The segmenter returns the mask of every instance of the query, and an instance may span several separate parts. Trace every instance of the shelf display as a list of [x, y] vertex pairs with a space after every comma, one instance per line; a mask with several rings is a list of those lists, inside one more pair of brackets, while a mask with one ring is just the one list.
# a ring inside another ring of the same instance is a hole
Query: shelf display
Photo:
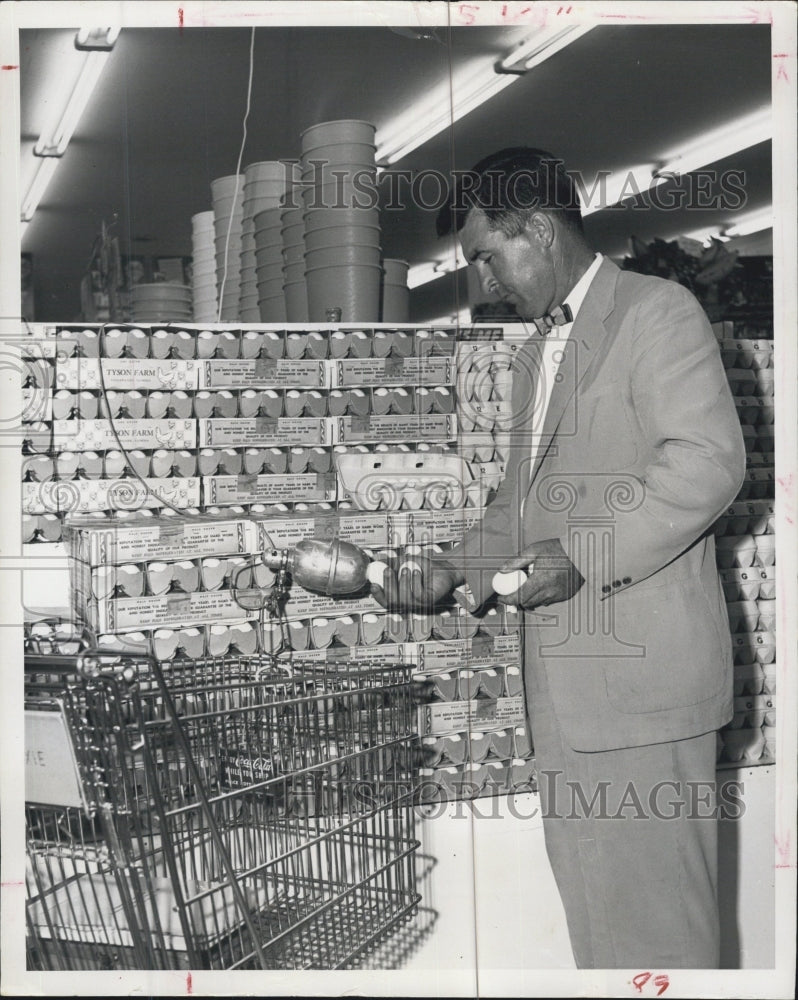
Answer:
[[[456, 607], [432, 617], [388, 615], [371, 597], [343, 601], [295, 591], [283, 610], [285, 623], [259, 621], [238, 609], [229, 592], [236, 559], [259, 549], [258, 531], [266, 531], [278, 546], [335, 534], [396, 566], [411, 551], [442, 551], [476, 521], [501, 480], [509, 442], [509, 405], [513, 358], [525, 332], [514, 325], [458, 330], [310, 324], [304, 327], [217, 327], [65, 326], [36, 328], [25, 349], [35, 376], [27, 390], [37, 402], [26, 440], [23, 474], [23, 537], [38, 544], [59, 541], [64, 518], [80, 526], [81, 546], [91, 548], [90, 537], [140, 532], [153, 540], [151, 554], [123, 558], [129, 581], [121, 586], [106, 566], [101, 580], [84, 569], [73, 587], [74, 611], [110, 646], [130, 632], [175, 655], [202, 642], [233, 650], [237, 641], [276, 655], [349, 649], [368, 660], [386, 643], [433, 679], [431, 704], [419, 718], [428, 736], [465, 734], [525, 725], [520, 686], [520, 646], [506, 656], [489, 644], [517, 635], [517, 615], [498, 604], [478, 619]], [[714, 324], [748, 447], [749, 468], [738, 500], [715, 527], [718, 562], [728, 603], [738, 699], [770, 697], [765, 713], [738, 700], [736, 717], [719, 738], [719, 764], [770, 762], [774, 740], [775, 648], [772, 339], [742, 335], [768, 333], [765, 317]], [[488, 770], [468, 738], [453, 751], [432, 749], [425, 782], [451, 790], [454, 766], [464, 787], [484, 789]], [[210, 588], [201, 573], [209, 555], [190, 542], [173, 552], [167, 541], [215, 522], [219, 538], [235, 522], [246, 538], [228, 558]], [[485, 743], [487, 760], [504, 768], [494, 786], [504, 788], [515, 745], [499, 760], [499, 742]], [[464, 695], [463, 669], [483, 679], [475, 699]], [[162, 580], [154, 586], [146, 559], [157, 562]], [[238, 624], [250, 627], [235, 638], [229, 630]], [[179, 578], [202, 581], [189, 589]]]
[[[441, 552], [477, 521], [501, 479], [507, 446], [510, 366], [524, 331], [509, 327], [474, 328], [465, 339], [452, 329], [333, 326], [275, 327], [108, 325], [101, 327], [70, 325], [37, 328], [26, 349], [47, 407], [26, 438], [23, 493], [25, 539], [56, 541], [56, 523], [61, 522], [70, 559], [73, 614], [106, 650], [155, 650], [163, 662], [177, 662], [201, 649], [212, 655], [267, 654], [289, 663], [299, 654], [337, 663], [343, 655], [364, 664], [397, 657], [431, 682], [430, 703], [419, 710], [418, 728], [436, 738], [459, 734], [470, 749], [458, 760], [425, 744], [424, 795], [475, 796], [530, 786], [531, 742], [525, 728], [517, 613], [497, 605], [478, 618], [456, 605], [433, 616], [389, 614], [367, 593], [347, 598], [326, 597], [293, 587], [276, 620], [247, 612], [236, 603], [233, 582], [247, 557], [269, 545], [286, 547], [308, 538], [337, 537], [363, 547], [372, 558], [395, 565], [414, 553]], [[261, 567], [251, 585], [268, 588], [271, 575]]]
[[772, 324], [767, 311], [749, 310], [744, 318], [717, 322], [714, 326], [739, 415], [747, 450], [747, 475], [737, 499], [715, 525], [717, 559], [726, 600], [732, 635], [734, 667], [734, 718], [718, 735], [718, 759], [720, 767], [772, 763], [775, 758], [776, 717], [776, 608], [775, 577], [774, 382]]

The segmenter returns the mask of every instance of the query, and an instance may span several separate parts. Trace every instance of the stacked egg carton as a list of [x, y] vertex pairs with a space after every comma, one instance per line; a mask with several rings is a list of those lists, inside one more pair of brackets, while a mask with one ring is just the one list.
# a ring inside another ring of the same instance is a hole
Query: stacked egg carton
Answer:
[[[441, 721], [456, 715], [474, 753], [456, 763], [427, 743], [436, 762], [427, 789], [440, 777], [444, 795], [458, 784], [463, 794], [495, 792], [530, 766], [517, 763], [525, 741], [498, 735], [476, 738], [476, 732], [498, 733], [524, 725], [516, 619], [511, 611], [495, 608], [479, 619], [456, 607], [430, 617], [389, 615], [367, 594], [335, 601], [293, 587], [281, 622], [237, 621], [230, 599], [230, 578], [244, 557], [267, 543], [287, 547], [304, 538], [337, 536], [357, 543], [382, 561], [396, 565], [418, 553], [446, 551], [477, 519], [501, 476], [501, 430], [493, 433], [490, 455], [481, 453], [486, 432], [472, 430], [459, 439], [458, 414], [472, 412], [457, 398], [474, 366], [473, 343], [458, 344], [454, 330], [406, 327], [312, 326], [297, 328], [110, 327], [103, 329], [65, 325], [38, 329], [37, 399], [43, 401], [27, 434], [25, 504], [28, 535], [54, 540], [65, 514], [80, 515], [92, 530], [178, 531], [177, 525], [204, 519], [247, 523], [258, 539], [236, 552], [203, 555], [187, 548], [168, 558], [159, 541], [148, 560], [130, 555], [75, 584], [83, 618], [99, 629], [103, 644], [149, 642], [163, 659], [249, 647], [286, 657], [344, 658], [372, 662], [406, 659], [428, 677], [441, 677], [420, 720], [430, 738], [439, 736]], [[345, 468], [368, 469], [398, 460], [449, 475], [447, 489], [426, 489], [400, 477], [389, 491], [351, 491]], [[501, 346], [501, 330], [488, 330], [482, 347], [493, 352]], [[505, 359], [493, 365], [500, 383]]]
[[718, 736], [718, 760], [721, 767], [772, 763], [775, 758], [776, 722], [776, 638], [774, 460], [773, 342], [771, 325], [725, 321], [714, 326], [741, 423], [747, 451], [747, 473], [737, 499], [715, 525], [716, 556], [726, 599], [732, 635], [734, 666], [734, 717]]
[[[67, 512], [95, 512], [239, 505], [273, 505], [281, 512], [303, 503], [342, 504], [334, 474], [334, 454], [392, 449], [452, 449], [456, 433], [450, 377], [437, 384], [403, 388], [413, 364], [404, 360], [417, 341], [413, 331], [369, 330], [264, 330], [116, 327], [106, 329], [60, 326], [38, 343], [41, 357], [30, 360], [39, 367], [36, 411], [25, 436], [24, 499], [26, 539], [59, 540], [58, 518]], [[366, 365], [362, 389], [352, 365]]]
[[[433, 621], [430, 640], [422, 645], [418, 663], [432, 700], [418, 711], [425, 765], [421, 773], [421, 795], [424, 800], [467, 798], [533, 788], [535, 780], [531, 741], [527, 725], [521, 677], [521, 649], [517, 609], [495, 604], [477, 618], [462, 609], [438, 613]], [[511, 327], [476, 328], [457, 344], [455, 386], [458, 433], [457, 447], [467, 512], [470, 497], [480, 512], [502, 482], [509, 446], [511, 366], [524, 336], [523, 330]], [[467, 530], [468, 522], [464, 521], [460, 531]]]
[[241, 518], [202, 516], [153, 519], [134, 514], [123, 521], [101, 523], [75, 514], [66, 518], [65, 529], [69, 560], [73, 618], [98, 637], [98, 646], [112, 650], [148, 648], [161, 660], [171, 660], [177, 655], [192, 657], [254, 654], [259, 648], [258, 623], [236, 602], [234, 588], [271, 585], [274, 576], [262, 565], [253, 572], [246, 559], [255, 547], [254, 525]]

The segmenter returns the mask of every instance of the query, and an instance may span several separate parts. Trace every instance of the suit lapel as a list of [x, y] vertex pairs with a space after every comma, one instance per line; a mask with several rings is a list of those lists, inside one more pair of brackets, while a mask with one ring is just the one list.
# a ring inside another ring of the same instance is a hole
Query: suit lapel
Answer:
[[[540, 444], [529, 480], [530, 488], [565, 416], [566, 422], [563, 428], [563, 433], [576, 433], [575, 409], [569, 405], [581, 383], [602, 352], [601, 347], [606, 340], [608, 331], [605, 321], [614, 308], [615, 290], [619, 269], [613, 262], [605, 257], [596, 274], [574, 322], [568, 339], [563, 346], [563, 359], [559, 366], [558, 373], [562, 378], [555, 380], [541, 433]], [[545, 372], [546, 377], [552, 377], [551, 373]]]

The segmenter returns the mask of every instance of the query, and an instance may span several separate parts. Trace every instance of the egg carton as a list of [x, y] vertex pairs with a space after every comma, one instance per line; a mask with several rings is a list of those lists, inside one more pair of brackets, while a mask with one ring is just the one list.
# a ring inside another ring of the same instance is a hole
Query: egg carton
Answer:
[[226, 511], [224, 517], [167, 515], [155, 519], [139, 513], [120, 520], [69, 518], [66, 523], [70, 560], [76, 564], [90, 567], [105, 567], [123, 564], [144, 564], [150, 561], [165, 562], [212, 557], [241, 555], [256, 551], [259, 539], [254, 523], [242, 517], [232, 517]]
[[149, 478], [142, 482], [133, 477], [106, 480], [100, 479], [79, 479], [63, 481], [22, 482], [22, 511], [31, 514], [58, 513], [64, 514], [112, 510], [136, 510], [142, 508], [159, 508], [168, 504], [182, 509], [196, 506], [200, 501], [200, 480], [196, 478]]
[[525, 724], [525, 703], [522, 694], [510, 697], [485, 698], [432, 703], [418, 706], [418, 732], [422, 736], [469, 731], [500, 728]]
[[430, 806], [453, 801], [479, 799], [497, 795], [520, 794], [537, 790], [537, 782], [534, 758], [520, 758], [503, 761], [496, 760], [434, 768], [421, 767], [419, 771], [417, 793], [419, 803], [423, 806]]

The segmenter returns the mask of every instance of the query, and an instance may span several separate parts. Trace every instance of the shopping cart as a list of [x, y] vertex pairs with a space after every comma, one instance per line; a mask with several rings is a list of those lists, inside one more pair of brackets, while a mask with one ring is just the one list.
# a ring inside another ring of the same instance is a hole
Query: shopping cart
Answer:
[[287, 671], [262, 658], [186, 659], [163, 664], [146, 655], [100, 653], [88, 648], [66, 655], [36, 648], [25, 655], [27, 754], [48, 754], [59, 772], [40, 782], [27, 767], [27, 961], [30, 969], [326, 969], [355, 966], [415, 913], [420, 897], [416, 891], [413, 787], [415, 740], [409, 665], [362, 667], [344, 660], [323, 665], [295, 663]]

